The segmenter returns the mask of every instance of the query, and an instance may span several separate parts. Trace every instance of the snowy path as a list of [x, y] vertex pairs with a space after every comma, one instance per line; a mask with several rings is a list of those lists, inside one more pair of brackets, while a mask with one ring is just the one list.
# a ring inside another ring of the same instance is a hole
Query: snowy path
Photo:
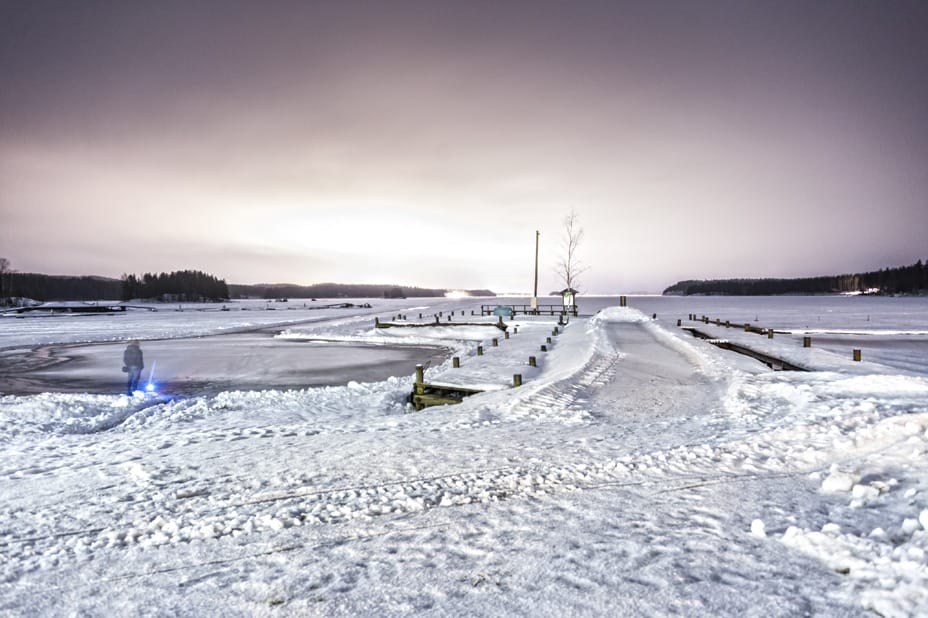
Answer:
[[[475, 397], [460, 405], [404, 415], [410, 379], [297, 391], [232, 392], [145, 407], [112, 397], [50, 395], [2, 400], [12, 430], [0, 437], [4, 455], [0, 468], [0, 614], [31, 615], [150, 613], [161, 615], [380, 615], [415, 614], [522, 615], [863, 615], [862, 597], [898, 616], [924, 606], [925, 565], [912, 562], [920, 550], [919, 531], [903, 536], [887, 526], [885, 551], [870, 531], [901, 514], [918, 518], [918, 492], [920, 473], [899, 473], [924, 452], [928, 425], [928, 382], [887, 375], [879, 403], [870, 403], [870, 381], [838, 374], [772, 374], [762, 365], [677, 336], [629, 313], [617, 318], [576, 322], [555, 340], [549, 370], [556, 369], [558, 351], [593, 349], [585, 364], [561, 377]], [[878, 591], [887, 579], [916, 589], [899, 602]], [[506, 345], [523, 345], [532, 332], [528, 325]], [[901, 549], [883, 562], [872, 556]], [[887, 467], [887, 452], [900, 453]]]
[[609, 323], [605, 329], [611, 345], [622, 353], [622, 359], [616, 359], [609, 372], [591, 395], [590, 408], [608, 416], [602, 420], [622, 433], [614, 439], [627, 447], [630, 453], [646, 447], [656, 449], [666, 446], [678, 446], [681, 435], [694, 437], [694, 433], [707, 429], [702, 417], [717, 411], [720, 404], [720, 386], [704, 374], [695, 355], [685, 356], [680, 347], [672, 347], [650, 323]]

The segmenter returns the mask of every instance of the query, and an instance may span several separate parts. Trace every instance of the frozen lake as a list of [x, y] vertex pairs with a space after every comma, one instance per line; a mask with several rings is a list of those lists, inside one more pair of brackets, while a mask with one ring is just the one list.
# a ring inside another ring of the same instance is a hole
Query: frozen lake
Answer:
[[[154, 364], [152, 378], [162, 391], [184, 396], [234, 390], [288, 389], [375, 381], [412, 374], [415, 364], [440, 363], [448, 354], [432, 345], [416, 345], [414, 339], [385, 336], [372, 345], [368, 333], [375, 317], [388, 321], [401, 311], [414, 319], [441, 313], [443, 322], [454, 311], [464, 321], [482, 305], [529, 304], [528, 297], [499, 297], [495, 298], [355, 299], [352, 308], [329, 308], [322, 303], [300, 302], [235, 301], [221, 305], [154, 305], [155, 311], [131, 310], [123, 314], [92, 316], [3, 317], [0, 321], [0, 393], [75, 392], [120, 393], [125, 383], [120, 360], [127, 338], [140, 338], [147, 363], [142, 382], [147, 381]], [[865, 359], [899, 369], [928, 375], [928, 298], [857, 297], [837, 296], [707, 297], [628, 296], [628, 305], [648, 315], [656, 315], [659, 323], [671, 329], [691, 314], [782, 331], [799, 346], [803, 336], [813, 336], [814, 345], [848, 358], [852, 349], [861, 349]], [[619, 296], [579, 296], [580, 315], [589, 316], [619, 303]], [[348, 334], [346, 342], [275, 340], [272, 335], [292, 327], [323, 340], [331, 334]], [[559, 298], [542, 297], [540, 304], [558, 304]]]
[[[516, 316], [503, 338], [492, 317], [478, 317], [480, 305], [521, 304], [521, 298], [371, 300], [372, 307], [332, 308], [250, 302], [133, 310], [113, 315], [0, 318], [0, 381], [27, 383], [37, 394], [0, 393], [0, 547], [0, 606], [19, 615], [411, 615], [748, 615], [897, 616], [928, 615], [928, 345], [928, 299], [809, 297], [756, 298], [630, 297], [622, 310], [617, 297], [580, 297], [580, 316], [563, 327], [554, 315]], [[416, 412], [408, 405], [413, 364], [429, 362], [425, 380], [484, 389], [460, 403]], [[701, 330], [791, 361], [809, 371], [774, 371], [752, 358], [719, 348], [677, 327], [693, 313], [732, 322], [733, 328], [703, 323]], [[121, 355], [128, 339], [140, 339], [148, 369], [166, 397], [124, 396]], [[737, 327], [745, 323], [777, 330], [774, 340]], [[375, 328], [379, 322], [420, 323], [417, 328]], [[851, 361], [849, 348], [863, 348], [864, 362]]]

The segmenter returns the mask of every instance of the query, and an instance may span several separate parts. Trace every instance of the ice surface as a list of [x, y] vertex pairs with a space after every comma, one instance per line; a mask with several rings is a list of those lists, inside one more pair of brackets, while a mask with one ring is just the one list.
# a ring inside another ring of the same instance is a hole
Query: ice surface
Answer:
[[[268, 311], [263, 303], [234, 305], [230, 311], [139, 311], [115, 316], [0, 318], [0, 359], [21, 359], [25, 350], [74, 343], [83, 354], [107, 357], [134, 336], [158, 358], [158, 371], [215, 380], [214, 370], [247, 378], [276, 368], [306, 347], [340, 344], [439, 346], [461, 359], [460, 369], [436, 358], [426, 369], [426, 379], [488, 388], [458, 405], [410, 412], [411, 374], [366, 382], [344, 368], [344, 384], [312, 388], [226, 389], [177, 399], [74, 392], [0, 396], [0, 612], [12, 615], [509, 615], [868, 615], [907, 616], [928, 614], [928, 361], [917, 351], [927, 329], [927, 299], [818, 298], [748, 299], [629, 297], [631, 308], [617, 308], [618, 298], [581, 299], [581, 315], [553, 335], [557, 316], [522, 316], [508, 322], [510, 338], [493, 326], [375, 329], [374, 318], [429, 322], [441, 311], [441, 321], [493, 322], [470, 314], [488, 299], [376, 301], [370, 310], [315, 310], [290, 301], [292, 309]], [[693, 313], [778, 328], [775, 338], [712, 325], [715, 334], [800, 362], [809, 372], [780, 372], [692, 337], [675, 326]], [[207, 368], [155, 351], [196, 348], [191, 337], [233, 332], [247, 342], [256, 328], [273, 328], [237, 365], [220, 352], [207, 354]], [[823, 335], [863, 331], [886, 352], [858, 364]], [[55, 379], [83, 380], [80, 365], [57, 365]], [[812, 349], [802, 348], [801, 336], [814, 328]], [[899, 347], [909, 351], [906, 362], [893, 364]], [[523, 387], [511, 388], [512, 373], [522, 373]]]

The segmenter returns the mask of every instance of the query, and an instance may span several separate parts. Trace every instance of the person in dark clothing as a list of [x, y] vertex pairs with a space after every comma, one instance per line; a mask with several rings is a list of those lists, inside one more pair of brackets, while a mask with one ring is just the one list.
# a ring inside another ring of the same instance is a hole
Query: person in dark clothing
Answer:
[[137, 388], [141, 372], [144, 366], [143, 355], [138, 341], [132, 341], [127, 347], [124, 352], [124, 362], [123, 371], [128, 374], [127, 393], [130, 397]]

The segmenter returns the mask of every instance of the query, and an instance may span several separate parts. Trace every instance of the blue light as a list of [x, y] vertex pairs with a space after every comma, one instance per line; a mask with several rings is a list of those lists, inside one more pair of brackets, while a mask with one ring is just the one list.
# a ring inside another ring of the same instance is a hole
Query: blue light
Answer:
[[154, 390], [154, 386], [152, 383], [148, 383], [146, 387], [146, 391], [151, 392], [155, 391]]

